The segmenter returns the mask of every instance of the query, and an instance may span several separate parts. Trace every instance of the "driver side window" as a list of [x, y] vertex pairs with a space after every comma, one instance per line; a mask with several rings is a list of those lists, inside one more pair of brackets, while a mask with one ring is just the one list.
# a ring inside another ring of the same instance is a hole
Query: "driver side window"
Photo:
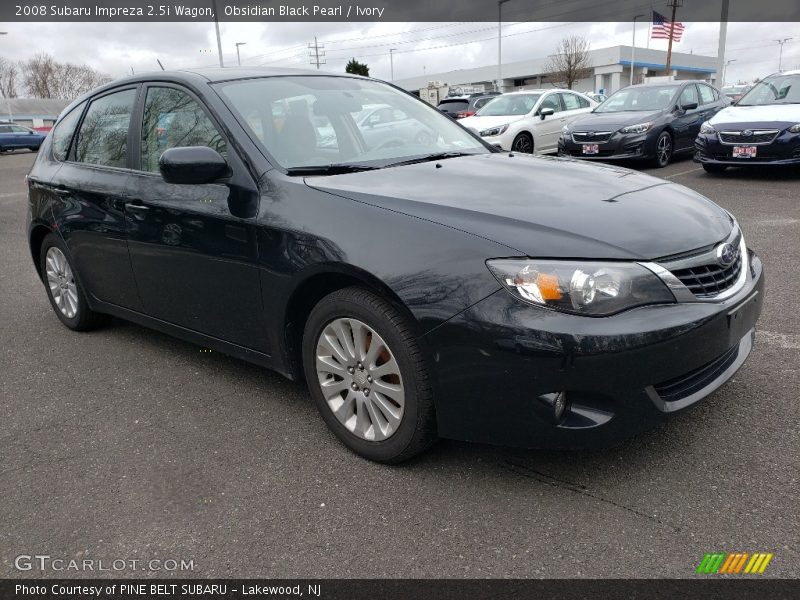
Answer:
[[559, 101], [558, 94], [550, 94], [544, 98], [539, 108], [539, 111], [546, 108], [552, 108], [555, 113], [561, 112], [561, 106]]
[[226, 153], [226, 143], [214, 125], [198, 103], [186, 93], [175, 88], [157, 87], [150, 87], [147, 92], [144, 113], [141, 150], [141, 170], [158, 173], [160, 155], [169, 148], [187, 146], [207, 146], [217, 151], [224, 157]]
[[687, 86], [681, 93], [679, 101], [679, 105], [682, 106], [690, 104], [698, 104], [698, 98], [696, 88], [694, 84]]

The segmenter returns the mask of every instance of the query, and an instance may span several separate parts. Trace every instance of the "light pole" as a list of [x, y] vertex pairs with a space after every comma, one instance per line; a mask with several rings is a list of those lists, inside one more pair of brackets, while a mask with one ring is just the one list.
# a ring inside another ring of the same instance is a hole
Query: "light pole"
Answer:
[[497, 91], [501, 91], [502, 79], [502, 43], [501, 39], [502, 17], [502, 5], [510, 0], [498, 0], [498, 70]]
[[630, 77], [630, 81], [629, 85], [633, 85], [634, 77], [635, 53], [635, 45], [636, 25], [636, 21], [640, 18], [644, 17], [646, 15], [640, 14], [633, 16], [633, 28], [632, 39], [631, 56]]
[[237, 62], [238, 66], [241, 66], [240, 52], [239, 48], [243, 45], [246, 45], [246, 42], [237, 42], [235, 44], [237, 55]]
[[390, 75], [391, 79], [390, 79], [393, 83], [394, 79], [393, 70], [393, 53], [397, 50], [393, 48], [389, 50], [390, 56]]
[[222, 69], [224, 66], [222, 51], [222, 47], [219, 26], [218, 14], [216, 0], [213, 0], [214, 15], [214, 19], [218, 52], [219, 64]]
[[782, 69], [782, 53], [783, 45], [788, 41], [793, 39], [792, 37], [788, 37], [783, 39], [775, 40], [780, 46], [779, 59], [779, 73]]
[[[5, 101], [9, 117], [9, 121], [12, 122], [14, 121], [13, 114], [8, 96], [6, 96], [4, 92], [0, 89], [0, 93], [3, 97]], [[9, 33], [4, 31], [0, 33], [0, 35], [6, 35]]]
[[725, 86], [725, 81], [727, 66], [733, 62], [734, 62], [738, 59], [730, 59], [728, 60], [727, 60], [723, 68], [720, 87], [721, 88]]

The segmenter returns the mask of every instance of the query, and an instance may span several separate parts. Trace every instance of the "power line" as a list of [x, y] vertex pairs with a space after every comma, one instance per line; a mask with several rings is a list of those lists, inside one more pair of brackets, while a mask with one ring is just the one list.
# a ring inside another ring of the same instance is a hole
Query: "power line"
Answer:
[[318, 70], [322, 64], [326, 64], [325, 53], [325, 43], [319, 43], [316, 36], [314, 38], [314, 44], [308, 44], [310, 64], [315, 65]]

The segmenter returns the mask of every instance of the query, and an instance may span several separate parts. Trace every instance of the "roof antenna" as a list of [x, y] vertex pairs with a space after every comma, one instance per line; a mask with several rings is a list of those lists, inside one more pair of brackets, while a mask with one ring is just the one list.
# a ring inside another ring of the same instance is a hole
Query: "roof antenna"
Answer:
[[159, 59], [156, 59], [162, 71], [166, 70]]

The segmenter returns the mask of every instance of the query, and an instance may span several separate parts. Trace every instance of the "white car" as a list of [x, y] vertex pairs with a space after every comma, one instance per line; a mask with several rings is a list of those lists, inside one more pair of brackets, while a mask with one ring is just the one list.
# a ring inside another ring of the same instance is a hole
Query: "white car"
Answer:
[[488, 143], [499, 145], [503, 150], [537, 154], [554, 153], [558, 151], [558, 141], [563, 127], [579, 116], [590, 111], [599, 104], [583, 94], [565, 89], [541, 89], [507, 93], [490, 101], [473, 116], [462, 119], [459, 122], [477, 133]]

